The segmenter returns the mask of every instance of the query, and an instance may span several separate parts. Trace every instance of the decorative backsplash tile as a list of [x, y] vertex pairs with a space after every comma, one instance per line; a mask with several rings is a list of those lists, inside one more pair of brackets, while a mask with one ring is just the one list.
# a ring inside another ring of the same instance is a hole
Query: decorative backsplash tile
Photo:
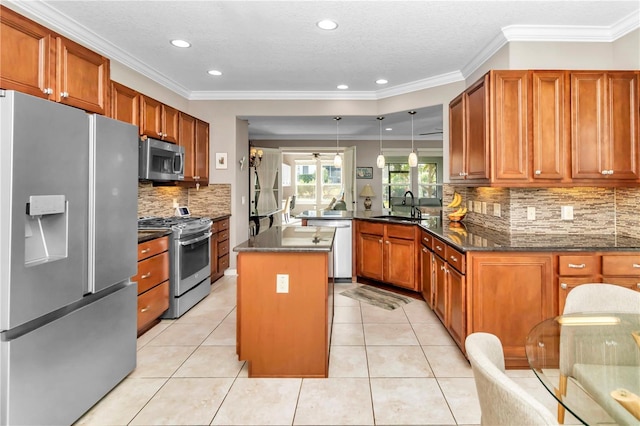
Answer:
[[[569, 188], [520, 188], [460, 187], [444, 184], [444, 206], [452, 199], [455, 190], [462, 195], [463, 205], [469, 209], [464, 222], [485, 226], [497, 230], [515, 233], [544, 234], [612, 234], [640, 238], [640, 221], [638, 217], [637, 209], [640, 204], [640, 188], [609, 188], [591, 187]], [[561, 206], [571, 206], [573, 210], [573, 220], [563, 220], [561, 216]], [[535, 207], [535, 220], [527, 219], [528, 207]], [[500, 218], [494, 215], [494, 204], [500, 204]], [[455, 209], [444, 207], [444, 217]], [[486, 214], [482, 212], [482, 202], [486, 203]], [[473, 210], [468, 205], [469, 201], [474, 201]], [[475, 206], [481, 211], [476, 211]]]
[[214, 184], [207, 186], [202, 186], [197, 190], [193, 188], [186, 188], [178, 186], [154, 186], [149, 182], [139, 182], [138, 189], [138, 216], [171, 216], [175, 215], [174, 201], [180, 205], [185, 205], [189, 206], [194, 216], [209, 216], [214, 217], [231, 213], [231, 184]]

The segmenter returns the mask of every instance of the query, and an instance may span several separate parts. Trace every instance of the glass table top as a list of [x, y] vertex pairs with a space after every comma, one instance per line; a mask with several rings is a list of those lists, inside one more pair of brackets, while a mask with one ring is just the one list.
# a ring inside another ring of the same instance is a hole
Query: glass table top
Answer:
[[565, 315], [543, 321], [531, 330], [526, 341], [526, 354], [530, 366], [547, 390], [574, 416], [585, 424], [640, 424], [640, 314], [595, 313]]

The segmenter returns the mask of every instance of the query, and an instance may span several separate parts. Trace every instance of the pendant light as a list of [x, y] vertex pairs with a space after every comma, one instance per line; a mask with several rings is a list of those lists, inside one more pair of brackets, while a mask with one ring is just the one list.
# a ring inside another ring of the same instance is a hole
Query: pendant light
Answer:
[[414, 145], [414, 116], [416, 113], [416, 111], [410, 111], [408, 112], [411, 116], [411, 138], [412, 144], [411, 148], [412, 148], [411, 152], [408, 157], [408, 161], [409, 167], [417, 167], [418, 163], [418, 158], [416, 152], [415, 154]]
[[382, 151], [382, 126], [381, 124], [384, 117], [382, 116], [376, 118], [379, 122], [380, 142], [380, 151], [378, 156], [376, 162], [378, 168], [383, 169], [385, 166], [385, 158]]
[[342, 118], [338, 116], [333, 118], [336, 122], [336, 154], [334, 158], [334, 167], [339, 168], [342, 166], [342, 158], [339, 153], [339, 122]]

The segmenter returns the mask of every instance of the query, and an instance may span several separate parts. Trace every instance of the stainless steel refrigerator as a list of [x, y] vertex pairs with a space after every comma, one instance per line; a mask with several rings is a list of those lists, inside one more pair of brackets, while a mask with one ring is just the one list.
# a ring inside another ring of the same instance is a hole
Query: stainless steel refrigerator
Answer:
[[137, 246], [137, 128], [128, 124], [16, 92], [0, 90], [0, 425], [38, 424], [45, 425], [71, 424], [135, 368], [136, 345], [137, 284], [129, 280], [136, 274]]

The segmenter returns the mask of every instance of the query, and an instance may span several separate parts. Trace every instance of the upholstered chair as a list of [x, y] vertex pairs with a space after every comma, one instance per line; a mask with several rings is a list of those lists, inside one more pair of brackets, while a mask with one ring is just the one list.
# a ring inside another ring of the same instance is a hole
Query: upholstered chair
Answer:
[[492, 334], [479, 332], [470, 334], [465, 341], [466, 352], [471, 364], [481, 408], [481, 424], [487, 426], [514, 425], [557, 425], [554, 415], [532, 396], [505, 374], [505, 366], [502, 345], [498, 337]]

